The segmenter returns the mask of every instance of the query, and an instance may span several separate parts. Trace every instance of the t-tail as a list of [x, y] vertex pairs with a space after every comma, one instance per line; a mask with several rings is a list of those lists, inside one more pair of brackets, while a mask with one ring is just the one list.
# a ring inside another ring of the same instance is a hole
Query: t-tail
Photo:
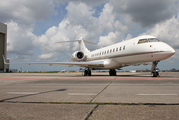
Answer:
[[59, 43], [74, 42], [78, 42], [80, 47], [80, 51], [77, 51], [72, 54], [71, 60], [75, 62], [84, 61], [86, 61], [87, 57], [87, 54], [91, 53], [90, 52], [86, 47], [84, 43], [85, 41], [85, 43], [94, 44], [96, 45], [96, 43], [94, 43], [84, 40], [81, 38], [80, 40], [68, 41], [57, 42]]

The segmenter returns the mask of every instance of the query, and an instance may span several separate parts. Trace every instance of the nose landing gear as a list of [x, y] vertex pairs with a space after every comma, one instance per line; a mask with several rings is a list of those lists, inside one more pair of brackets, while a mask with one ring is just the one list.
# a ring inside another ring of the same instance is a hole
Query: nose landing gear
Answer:
[[151, 72], [151, 76], [154, 77], [158, 77], [159, 75], [158, 70], [157, 72], [156, 67], [159, 61], [155, 61], [153, 62], [152, 63]]
[[160, 74], [156, 71], [151, 73], [151, 77], [156, 77]]

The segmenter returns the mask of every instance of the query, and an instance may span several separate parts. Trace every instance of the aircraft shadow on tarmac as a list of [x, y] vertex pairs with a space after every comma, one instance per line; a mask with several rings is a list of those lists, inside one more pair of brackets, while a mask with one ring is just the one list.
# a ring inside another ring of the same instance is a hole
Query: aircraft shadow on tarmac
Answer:
[[44, 94], [52, 92], [60, 92], [68, 90], [66, 89], [58, 89], [56, 90], [48, 91], [42, 92], [31, 94], [24, 95], [10, 98], [5, 98], [7, 99], [0, 100], [0, 102], [11, 100], [20, 98], [32, 96], [37, 95]]

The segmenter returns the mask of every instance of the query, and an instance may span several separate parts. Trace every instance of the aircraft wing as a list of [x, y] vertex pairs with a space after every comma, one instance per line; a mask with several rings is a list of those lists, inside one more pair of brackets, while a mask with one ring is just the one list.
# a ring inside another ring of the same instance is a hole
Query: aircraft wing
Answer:
[[93, 62], [34, 62], [24, 63], [26, 62], [18, 63], [6, 63], [5, 57], [3, 55], [4, 64], [25, 64], [30, 65], [37, 64], [35, 65], [40, 64], [45, 64], [50, 66], [55, 65], [68, 65], [70, 67], [74, 66], [87, 67], [94, 67], [92, 66], [97, 67], [104, 67], [104, 62], [103, 61]]

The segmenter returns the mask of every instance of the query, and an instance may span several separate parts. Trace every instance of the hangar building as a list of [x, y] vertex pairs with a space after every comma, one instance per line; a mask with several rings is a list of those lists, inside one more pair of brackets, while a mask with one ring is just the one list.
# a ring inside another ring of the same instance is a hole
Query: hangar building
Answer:
[[2, 55], [3, 56], [4, 54], [7, 63], [9, 63], [9, 60], [6, 59], [7, 55], [7, 25], [6, 25], [2, 23], [0, 23], [0, 73], [5, 72], [9, 72], [9, 65], [5, 65], [3, 59]]

